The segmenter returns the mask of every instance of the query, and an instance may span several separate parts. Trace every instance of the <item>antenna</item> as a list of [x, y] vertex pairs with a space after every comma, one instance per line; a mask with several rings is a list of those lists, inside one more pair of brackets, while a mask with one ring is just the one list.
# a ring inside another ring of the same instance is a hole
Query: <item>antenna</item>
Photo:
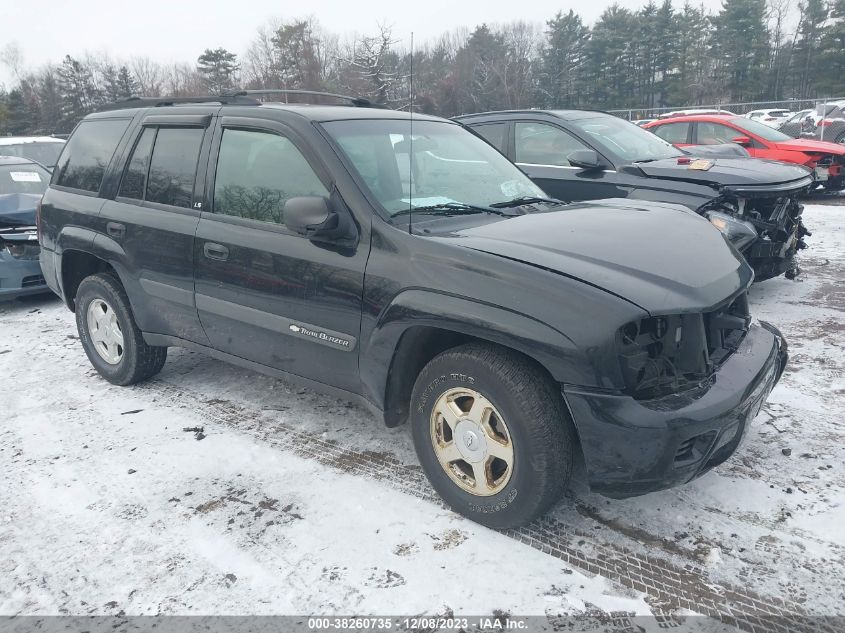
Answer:
[[409, 141], [409, 210], [408, 233], [412, 234], [413, 193], [413, 162], [414, 158], [413, 143], [413, 124], [414, 102], [413, 79], [414, 38], [414, 33], [411, 31], [410, 46], [410, 66], [409, 89], [410, 130]]

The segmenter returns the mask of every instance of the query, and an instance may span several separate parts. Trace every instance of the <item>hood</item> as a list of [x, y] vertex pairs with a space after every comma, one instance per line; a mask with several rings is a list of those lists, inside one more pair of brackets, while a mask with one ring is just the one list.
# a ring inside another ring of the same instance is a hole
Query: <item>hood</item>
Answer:
[[810, 171], [802, 166], [775, 161], [752, 158], [722, 158], [706, 157], [714, 164], [708, 169], [690, 169], [690, 164], [679, 164], [677, 158], [665, 159], [633, 165], [646, 176], [652, 178], [668, 179], [720, 186], [751, 186], [763, 188], [767, 185], [775, 184], [780, 185], [794, 183], [796, 188], [809, 185]]
[[37, 204], [41, 197], [39, 194], [25, 194], [15, 193], [13, 194], [0, 194], [0, 228], [23, 226], [35, 226], [35, 211]]
[[839, 156], [845, 155], [845, 147], [841, 144], [824, 141], [818, 141], [810, 139], [791, 139], [791, 140], [776, 143], [777, 148], [782, 150], [831, 154]]
[[525, 215], [459, 231], [455, 234], [458, 243], [465, 247], [529, 264], [582, 281], [628, 300], [652, 314], [694, 312], [712, 308], [751, 283], [754, 274], [742, 257], [728, 245], [720, 232], [705, 219], [683, 207], [669, 204], [612, 199], [567, 205], [558, 211]]

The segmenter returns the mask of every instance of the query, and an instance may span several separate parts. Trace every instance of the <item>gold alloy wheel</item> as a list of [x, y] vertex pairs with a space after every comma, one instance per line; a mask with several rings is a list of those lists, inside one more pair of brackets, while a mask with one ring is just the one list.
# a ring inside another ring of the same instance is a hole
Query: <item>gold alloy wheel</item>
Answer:
[[504, 420], [492, 403], [479, 393], [471, 389], [453, 388], [442, 394], [436, 402], [431, 416], [430, 427], [431, 440], [439, 462], [452, 481], [465, 491], [478, 496], [490, 496], [498, 493], [506, 486], [512, 474], [514, 461], [513, 442]]

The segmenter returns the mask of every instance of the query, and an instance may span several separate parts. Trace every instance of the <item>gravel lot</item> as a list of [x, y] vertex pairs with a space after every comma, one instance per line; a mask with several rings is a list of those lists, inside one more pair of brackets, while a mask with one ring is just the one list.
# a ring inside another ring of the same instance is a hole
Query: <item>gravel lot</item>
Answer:
[[[0, 374], [4, 388], [0, 446], [0, 614], [495, 614], [538, 615], [553, 630], [568, 615], [599, 630], [626, 630], [614, 623], [620, 614], [657, 615], [670, 627], [692, 612], [761, 631], [805, 627], [809, 616], [845, 615], [845, 379], [845, 208], [810, 204], [804, 221], [813, 233], [796, 282], [781, 278], [757, 284], [750, 293], [755, 316], [778, 325], [788, 338], [792, 362], [734, 458], [688, 486], [625, 501], [612, 501], [589, 493], [579, 471], [567, 496], [543, 522], [503, 534], [483, 528], [447, 511], [431, 493], [416, 463], [408, 428], [386, 429], [357, 407], [183, 350], [173, 350], [161, 375], [134, 388], [113, 387], [95, 375], [79, 343], [72, 314], [53, 298], [35, 298], [0, 305]], [[838, 630], [834, 622], [811, 621], [827, 630]]]

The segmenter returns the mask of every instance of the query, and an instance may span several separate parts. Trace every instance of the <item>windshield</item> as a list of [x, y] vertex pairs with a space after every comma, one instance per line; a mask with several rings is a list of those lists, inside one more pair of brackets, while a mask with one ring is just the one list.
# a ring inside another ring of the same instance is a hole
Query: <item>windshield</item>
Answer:
[[0, 145], [0, 155], [14, 156], [25, 158], [32, 160], [52, 169], [57, 163], [58, 157], [64, 145], [62, 142], [29, 142], [17, 144]]
[[754, 120], [741, 117], [738, 117], [730, 120], [734, 125], [750, 133], [772, 142], [780, 142], [793, 140], [791, 137], [773, 128]]
[[41, 167], [32, 163], [10, 165], [0, 165], [0, 195], [21, 193], [26, 194], [43, 194], [50, 179], [49, 173]]
[[537, 186], [493, 147], [458, 125], [435, 121], [413, 121], [413, 137], [409, 120], [352, 120], [329, 122], [322, 125], [338, 144], [368, 189], [391, 216], [414, 208], [461, 204], [484, 207], [521, 198], [546, 196]]
[[682, 152], [653, 133], [629, 122], [612, 116], [605, 116], [600, 118], [578, 119], [570, 120], [568, 124], [587, 138], [600, 149], [609, 154], [618, 156], [625, 160], [633, 162], [641, 162], [683, 156]]

